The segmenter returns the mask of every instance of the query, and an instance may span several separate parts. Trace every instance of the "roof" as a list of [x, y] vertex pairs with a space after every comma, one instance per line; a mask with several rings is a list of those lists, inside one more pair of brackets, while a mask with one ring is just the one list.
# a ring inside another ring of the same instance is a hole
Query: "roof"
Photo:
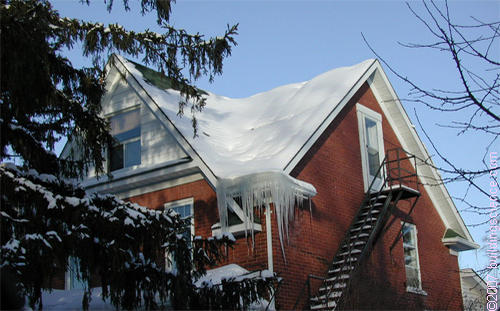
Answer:
[[462, 279], [468, 279], [480, 286], [480, 289], [486, 290], [487, 289], [487, 285], [483, 278], [473, 269], [471, 268], [465, 268], [460, 270], [460, 275]]
[[309, 81], [282, 86], [247, 98], [230, 98], [207, 92], [206, 106], [201, 114], [197, 115], [199, 137], [193, 137], [193, 130], [190, 118], [178, 116], [180, 92], [167, 88], [170, 84], [167, 79], [152, 78], [150, 71], [145, 71], [144, 67], [120, 57], [121, 61], [130, 73], [137, 77], [140, 84], [152, 98], [215, 174], [218, 178], [233, 178], [254, 173], [272, 171], [282, 171], [333, 109], [375, 60], [368, 60], [353, 66], [334, 69]]
[[[387, 119], [406, 152], [416, 155], [420, 159], [432, 159], [417, 133], [382, 68], [377, 60], [369, 59], [353, 66], [334, 69], [307, 81], [283, 86], [245, 98], [237, 98], [233, 99], [207, 92], [207, 105], [201, 114], [197, 115], [199, 136], [194, 139], [192, 126], [190, 118], [177, 116], [180, 97], [178, 90], [166, 89], [170, 83], [167, 79], [163, 81], [151, 70], [116, 55], [117, 62], [112, 62], [115, 68], [124, 75], [131, 86], [148, 107], [156, 114], [180, 145], [199, 167], [211, 185], [215, 188], [220, 179], [236, 178], [245, 175], [266, 172], [281, 172], [288, 175], [328, 126], [364, 83], [369, 84]], [[423, 163], [418, 168], [421, 181], [446, 228], [452, 229], [468, 243], [462, 249], [478, 248], [468, 230], [444, 184], [440, 183], [441, 178], [439, 172], [434, 166]]]

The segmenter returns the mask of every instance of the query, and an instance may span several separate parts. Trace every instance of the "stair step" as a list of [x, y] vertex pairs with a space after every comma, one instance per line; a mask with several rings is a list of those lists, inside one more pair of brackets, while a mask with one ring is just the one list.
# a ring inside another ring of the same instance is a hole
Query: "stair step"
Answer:
[[323, 294], [323, 295], [311, 298], [310, 301], [314, 303], [315, 302], [324, 302], [328, 299], [337, 298], [341, 296], [341, 291], [334, 291], [330, 293], [329, 293], [327, 299], [327, 294]]
[[370, 201], [383, 200], [385, 200], [387, 197], [387, 195], [379, 195], [378, 198], [374, 195], [372, 195], [370, 199]]
[[[375, 221], [378, 219], [375, 217], [370, 217], [366, 219], [366, 223], [369, 223], [371, 221]], [[354, 223], [355, 225], [359, 224], [363, 224], [365, 221], [365, 219], [361, 219], [363, 220], [360, 220]]]
[[[344, 266], [342, 269], [342, 271], [350, 271], [354, 270], [354, 266]], [[331, 274], [340, 272], [341, 268], [334, 268], [336, 269], [332, 269], [328, 271], [328, 274]]]
[[354, 232], [362, 230], [366, 230], [371, 229], [374, 227], [370, 225], [363, 225], [365, 226], [360, 227], [362, 226], [355, 227], [350, 230], [350, 232]]
[[362, 208], [362, 209], [366, 210], [364, 209], [371, 208], [373, 205], [373, 209], [377, 209], [383, 206], [383, 203], [379, 202], [375, 203], [373, 203], [364, 205]]
[[342, 248], [342, 249], [350, 247], [355, 247], [362, 246], [366, 244], [366, 241], [354, 241], [356, 242], [352, 242], [348, 244], [344, 244]]
[[[374, 209], [371, 211], [371, 214], [379, 214], [380, 212], [380, 210]], [[363, 217], [367, 215], [368, 215], [369, 211], [367, 211], [362, 213], [361, 212], [360, 216]]]
[[349, 253], [349, 251], [344, 252], [340, 254], [339, 255], [339, 256], [343, 256], [351, 254], [351, 255], [360, 254], [362, 251], [358, 249], [352, 249]]
[[330, 277], [332, 278], [328, 278], [324, 281], [328, 282], [332, 282], [342, 280], [346, 280], [350, 278], [349, 274], [343, 274], [339, 276]]
[[[347, 258], [347, 263], [348, 262], [355, 262], [359, 259], [355, 257], [349, 257], [351, 258]], [[343, 260], [340, 260], [333, 262], [333, 265], [343, 264], [346, 260], [345, 259], [341, 259]]]
[[311, 306], [311, 310], [316, 310], [325, 309], [334, 308], [336, 307], [336, 303], [334, 301], [330, 301], [326, 304], [324, 303], [316, 305]]
[[351, 236], [351, 242], [354, 238], [355, 241], [358, 241], [360, 239], [369, 237], [369, 235], [370, 234], [366, 233], [361, 232], [361, 233], [354, 235]]
[[[341, 287], [336, 289], [331, 290], [333, 291], [329, 291], [329, 298], [337, 298], [341, 296], [342, 295], [342, 291]], [[314, 297], [310, 299], [316, 299], [316, 301], [321, 300], [325, 300], [327, 294], [320, 294], [320, 296]], [[321, 292], [323, 292], [327, 291], [327, 288], [322, 288], [324, 289], [319, 291]]]
[[333, 285], [329, 285], [320, 287], [319, 291], [321, 292], [328, 291], [337, 291], [341, 292], [343, 289], [347, 287], [346, 283], [337, 283]]

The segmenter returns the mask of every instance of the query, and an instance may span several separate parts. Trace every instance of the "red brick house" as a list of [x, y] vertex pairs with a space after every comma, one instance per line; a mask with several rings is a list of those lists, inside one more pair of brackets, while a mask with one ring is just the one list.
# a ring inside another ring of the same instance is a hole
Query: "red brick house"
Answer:
[[[207, 107], [198, 116], [198, 136], [194, 138], [190, 116], [177, 117], [179, 92], [171, 89], [169, 81], [158, 73], [114, 55], [108, 65], [108, 90], [103, 100], [103, 114], [110, 118], [113, 134], [119, 143], [109, 148], [108, 167], [114, 178], [95, 178], [91, 170], [84, 184], [90, 191], [107, 192], [154, 209], [172, 208], [192, 220], [191, 235], [211, 236], [223, 230], [232, 232], [238, 240], [234, 249], [229, 251], [227, 264], [236, 264], [250, 271], [267, 269], [277, 273], [283, 280], [272, 303], [279, 309], [334, 309], [338, 305], [343, 308], [404, 309], [463, 309], [457, 253], [477, 248], [436, 170], [422, 161], [429, 159], [429, 154], [421, 141], [377, 60], [368, 60], [354, 66], [335, 69], [306, 82], [284, 86], [243, 99], [232, 99], [207, 93]], [[62, 154], [69, 154], [69, 144]]]

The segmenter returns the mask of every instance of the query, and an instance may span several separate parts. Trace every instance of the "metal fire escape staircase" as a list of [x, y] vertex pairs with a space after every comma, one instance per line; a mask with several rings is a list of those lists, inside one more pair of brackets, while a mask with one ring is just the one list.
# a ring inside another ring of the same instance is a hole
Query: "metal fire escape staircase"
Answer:
[[[330, 267], [326, 279], [310, 275], [307, 282], [310, 291], [309, 278], [322, 279], [322, 284], [317, 294], [313, 298], [309, 292], [309, 306], [311, 310], [335, 310], [345, 298], [347, 290], [359, 267], [363, 260], [369, 257], [375, 243], [389, 217], [390, 211], [401, 200], [412, 200], [409, 214], [413, 210], [420, 194], [418, 190], [418, 179], [416, 171], [416, 156], [409, 156], [400, 149], [391, 149], [386, 152], [386, 156], [370, 186], [358, 211], [344, 237]], [[413, 161], [415, 171], [411, 171], [402, 167], [402, 161]], [[375, 186], [377, 177], [382, 180], [382, 185]]]

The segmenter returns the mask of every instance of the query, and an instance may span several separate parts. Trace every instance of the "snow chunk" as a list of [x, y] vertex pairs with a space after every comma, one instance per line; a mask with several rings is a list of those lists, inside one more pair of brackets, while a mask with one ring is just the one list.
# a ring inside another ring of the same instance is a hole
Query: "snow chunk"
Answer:
[[53, 231], [49, 231], [45, 234], [49, 236], [53, 236], [60, 242], [62, 242], [62, 240], [57, 233], [58, 232]]
[[19, 240], [12, 238], [6, 243], [6, 244], [2, 246], [2, 250], [3, 249], [9, 250], [13, 252], [17, 252], [18, 247], [19, 249], [19, 244], [20, 244]]
[[135, 226], [134, 222], [131, 218], [127, 217], [126, 217], [124, 221], [124, 224], [127, 225]]
[[249, 271], [240, 266], [236, 264], [230, 264], [224, 266], [206, 271], [206, 274], [196, 281], [195, 284], [198, 287], [202, 287], [203, 283], [213, 285], [217, 285], [221, 284], [223, 279], [235, 278], [243, 275], [249, 273]]
[[49, 174], [41, 174], [37, 177], [43, 182], [51, 183], [55, 183], [59, 181], [58, 180], [56, 176]]
[[66, 197], [65, 200], [67, 203], [74, 207], [79, 206], [81, 202], [79, 198], [75, 197]]

